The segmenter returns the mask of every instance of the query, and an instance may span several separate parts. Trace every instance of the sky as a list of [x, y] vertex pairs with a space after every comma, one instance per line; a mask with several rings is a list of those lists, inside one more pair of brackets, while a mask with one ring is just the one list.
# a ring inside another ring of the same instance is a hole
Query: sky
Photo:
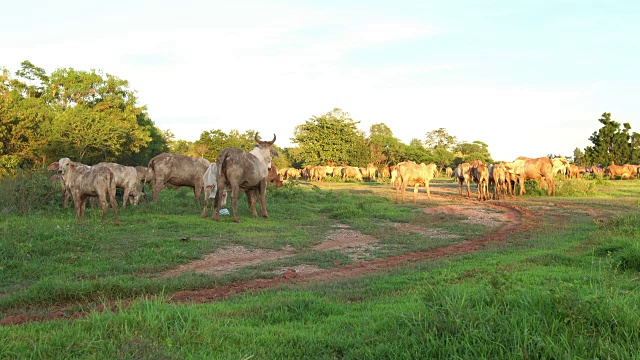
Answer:
[[61, 68], [89, 71], [93, 69], [127, 80], [159, 129], [172, 131], [176, 139], [197, 140], [203, 131], [258, 130], [264, 139], [277, 135], [276, 146], [292, 147], [295, 127], [338, 108], [347, 113], [368, 136], [371, 125], [385, 123], [402, 143], [409, 144], [412, 139], [425, 140], [427, 133], [443, 128], [460, 142], [485, 142], [493, 159], [510, 161], [519, 156], [573, 155], [574, 149], [592, 145], [588, 138], [603, 125], [597, 121], [607, 111], [615, 122], [631, 124], [631, 131], [640, 132], [640, 1], [519, 1], [343, 0], [293, 1], [197, 0], [164, 1], [117, 0], [106, 2], [38, 0], [3, 4], [0, 14], [0, 65], [14, 73], [25, 59], [49, 73]]

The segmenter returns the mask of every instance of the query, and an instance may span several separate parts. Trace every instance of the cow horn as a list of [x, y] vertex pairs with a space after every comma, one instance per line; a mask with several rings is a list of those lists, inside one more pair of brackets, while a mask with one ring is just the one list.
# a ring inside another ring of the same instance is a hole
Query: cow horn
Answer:
[[268, 143], [273, 144], [276, 140], [276, 135], [274, 134], [273, 140]]
[[260, 142], [259, 135], [258, 137], [258, 132], [256, 132], [255, 136], [255, 140], [258, 144]]

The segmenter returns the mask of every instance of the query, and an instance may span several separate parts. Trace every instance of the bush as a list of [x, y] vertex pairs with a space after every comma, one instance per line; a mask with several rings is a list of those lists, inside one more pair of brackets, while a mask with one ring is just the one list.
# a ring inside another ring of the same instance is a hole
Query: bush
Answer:
[[59, 200], [61, 192], [59, 182], [52, 182], [48, 171], [43, 169], [39, 171], [30, 171], [18, 170], [16, 175], [12, 176], [7, 176], [0, 178], [0, 213], [15, 212], [21, 215], [26, 214], [35, 209], [43, 209], [53, 204]]

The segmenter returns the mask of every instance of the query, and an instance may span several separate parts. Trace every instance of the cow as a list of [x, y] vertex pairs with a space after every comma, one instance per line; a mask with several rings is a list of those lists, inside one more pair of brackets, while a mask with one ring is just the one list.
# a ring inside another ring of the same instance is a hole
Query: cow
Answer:
[[615, 165], [615, 164], [607, 167], [604, 172], [604, 176], [608, 177], [612, 180], [618, 176], [622, 179], [628, 178], [633, 178], [635, 173], [631, 166], [627, 165]]
[[377, 178], [378, 173], [378, 169], [371, 163], [368, 163], [366, 167], [366, 171], [369, 179], [375, 181]]
[[578, 179], [581, 178], [581, 174], [580, 169], [577, 165], [573, 164], [568, 164], [567, 169], [567, 175], [570, 179], [574, 178]]
[[563, 178], [567, 177], [569, 164], [564, 156], [559, 156], [561, 157], [556, 157], [551, 159], [553, 164], [553, 168], [552, 170], [554, 174], [558, 174], [559, 173], [561, 174]]
[[319, 165], [310, 168], [310, 178], [311, 180], [315, 180], [319, 182], [321, 182], [325, 179], [326, 175], [326, 170], [325, 166]]
[[481, 201], [488, 200], [489, 198], [488, 183], [489, 185], [489, 169], [487, 165], [481, 162], [479, 162], [474, 164], [472, 168], [472, 176], [477, 185], [478, 194], [477, 199]]
[[122, 165], [120, 164], [108, 162], [102, 162], [94, 165], [93, 167], [106, 167], [113, 172], [115, 177], [116, 187], [123, 190], [123, 208], [126, 208], [127, 202], [129, 202], [133, 205], [137, 205], [140, 197], [143, 191], [143, 184], [139, 182], [138, 173], [135, 167]]
[[453, 169], [450, 167], [446, 167], [445, 171], [446, 175], [447, 178], [451, 178], [453, 174]]
[[[268, 182], [268, 175], [272, 162], [272, 157], [279, 157], [278, 152], [272, 147], [276, 139], [275, 133], [272, 141], [261, 141], [257, 132], [255, 138], [256, 144], [253, 149], [249, 152], [233, 147], [223, 149], [220, 153], [216, 160], [217, 168], [217, 179], [218, 183], [217, 190], [218, 194], [215, 201], [215, 208], [211, 218], [214, 220], [219, 220], [219, 211], [222, 204], [221, 199], [225, 190], [229, 188], [231, 193], [232, 209], [234, 221], [239, 222], [237, 210], [237, 203], [238, 197], [241, 191], [253, 190], [257, 191], [257, 195], [260, 202], [260, 209], [263, 217], [268, 218], [269, 216], [266, 207], [266, 190]], [[252, 215], [257, 216], [254, 206]]]
[[77, 165], [68, 158], [62, 158], [57, 162], [52, 163], [49, 167], [57, 171], [63, 177], [65, 185], [73, 198], [77, 222], [85, 221], [85, 215], [86, 201], [88, 197], [98, 197], [102, 211], [102, 221], [106, 220], [106, 214], [108, 210], [107, 195], [114, 214], [114, 223], [117, 227], [119, 223], [117, 212], [117, 204], [115, 199], [116, 189], [115, 175], [106, 167], [92, 167], [81, 164]]
[[157, 203], [160, 190], [168, 183], [175, 188], [186, 186], [191, 187], [194, 192], [196, 203], [200, 206], [200, 199], [203, 189], [203, 176], [210, 164], [209, 160], [202, 158], [195, 158], [181, 154], [167, 153], [161, 153], [150, 160], [148, 166], [153, 175], [152, 183], [153, 195], [153, 201]]
[[504, 199], [507, 193], [513, 197], [510, 186], [509, 179], [509, 174], [506, 168], [505, 162], [499, 162], [501, 163], [494, 164], [490, 166], [490, 178], [494, 185], [493, 199]]
[[471, 171], [471, 167], [470, 163], [465, 162], [458, 165], [454, 171], [453, 176], [459, 184], [459, 194], [462, 195], [462, 189], [464, 183], [467, 187], [466, 198], [470, 198], [470, 193]]
[[[203, 176], [204, 189], [204, 206], [201, 215], [202, 219], [206, 217], [207, 208], [209, 199], [214, 199], [217, 194], [217, 186], [218, 182], [217, 177], [217, 163], [214, 162], [210, 164], [209, 168], [205, 172]], [[269, 183], [273, 183], [278, 188], [282, 187], [283, 183], [280, 179], [280, 174], [277, 170], [275, 165], [272, 163], [269, 170], [268, 179]], [[255, 206], [255, 199], [257, 192], [253, 190], [250, 190], [246, 192], [247, 194], [247, 207], [248, 211], [252, 211], [252, 206]], [[228, 194], [230, 187], [224, 190], [221, 200], [222, 205], [226, 205]]]
[[[529, 179], [534, 180], [540, 180], [544, 179], [548, 185], [547, 195], [551, 196], [555, 195], [555, 180], [553, 170], [553, 162], [547, 157], [541, 157], [539, 158], [532, 158], [526, 160], [518, 159], [516, 160], [524, 161], [524, 164], [520, 163], [518, 164], [522, 167], [522, 173], [517, 173], [520, 187], [520, 197], [525, 193], [524, 182]], [[541, 188], [542, 184], [541, 182], [538, 187]]]
[[429, 185], [430, 181], [437, 175], [437, 167], [433, 162], [427, 165], [423, 163], [419, 164], [416, 164], [412, 162], [402, 162], [396, 166], [397, 174], [397, 179], [395, 183], [396, 189], [396, 197], [395, 202], [398, 203], [399, 194], [402, 193], [402, 202], [405, 203], [405, 194], [407, 186], [414, 186], [414, 193], [413, 202], [416, 203], [417, 199], [418, 188], [420, 184], [425, 187], [428, 199], [431, 200]]
[[358, 181], [363, 181], [363, 176], [359, 168], [347, 165], [345, 165], [342, 169], [342, 179], [344, 180], [355, 179]]
[[383, 181], [387, 181], [385, 180], [390, 177], [390, 169], [388, 165], [384, 165], [386, 166], [383, 166], [380, 172], [380, 176]]
[[143, 189], [145, 188], [144, 187], [147, 183], [151, 183], [153, 178], [153, 174], [149, 168], [145, 166], [135, 166], [138, 181], [143, 185]]
[[334, 166], [333, 169], [332, 177], [338, 178], [342, 178], [343, 166]]
[[[52, 184], [56, 184], [56, 183], [60, 185], [63, 204], [64, 208], [68, 208], [68, 202], [71, 195], [66, 186], [63, 177], [57, 172], [50, 176], [50, 181]], [[54, 162], [47, 167], [48, 170], [55, 170], [53, 167], [55, 163], [56, 162]]]

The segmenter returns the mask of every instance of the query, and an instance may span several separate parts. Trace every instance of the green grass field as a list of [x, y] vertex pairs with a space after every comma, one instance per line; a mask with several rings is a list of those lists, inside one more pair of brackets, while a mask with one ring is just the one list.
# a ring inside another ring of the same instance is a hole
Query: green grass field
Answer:
[[[535, 215], [539, 223], [471, 253], [430, 260], [408, 262], [392, 270], [326, 281], [291, 282], [269, 290], [243, 292], [230, 298], [199, 304], [176, 303], [170, 299], [177, 291], [203, 289], [279, 277], [277, 270], [302, 265], [324, 270], [457, 244], [484, 236], [499, 228], [471, 221], [469, 213], [443, 212], [442, 207], [478, 206], [478, 201], [463, 202], [453, 182], [442, 177], [431, 184], [432, 202], [422, 190], [417, 203], [395, 204], [391, 185], [373, 182], [357, 183], [291, 184], [268, 192], [267, 203], [270, 219], [250, 217], [243, 195], [239, 204], [240, 224], [225, 216], [218, 222], [202, 217], [190, 189], [163, 190], [158, 203], [143, 201], [139, 206], [119, 209], [120, 227], [114, 227], [110, 213], [102, 224], [99, 210], [87, 210], [87, 221], [76, 225], [74, 209], [61, 209], [58, 198], [31, 209], [23, 203], [12, 205], [5, 193], [0, 214], [0, 320], [0, 359], [427, 359], [431, 358], [462, 359], [635, 359], [640, 353], [640, 196], [640, 180], [611, 181], [597, 180], [559, 182], [557, 197], [542, 196], [533, 185], [524, 198], [504, 201], [522, 207], [524, 221]], [[160, 273], [230, 247], [271, 252], [286, 251], [289, 256], [270, 259], [225, 272], [186, 272], [168, 278]], [[317, 248], [340, 228], [377, 239], [376, 246], [361, 249], [360, 258], [339, 249]], [[481, 209], [486, 216], [500, 216], [500, 210]], [[20, 318], [34, 320], [12, 325], [7, 323]], [[77, 311], [87, 311], [88, 315], [70, 319]], [[60, 319], [38, 321], [56, 314]], [[426, 231], [398, 231], [404, 227]]]

